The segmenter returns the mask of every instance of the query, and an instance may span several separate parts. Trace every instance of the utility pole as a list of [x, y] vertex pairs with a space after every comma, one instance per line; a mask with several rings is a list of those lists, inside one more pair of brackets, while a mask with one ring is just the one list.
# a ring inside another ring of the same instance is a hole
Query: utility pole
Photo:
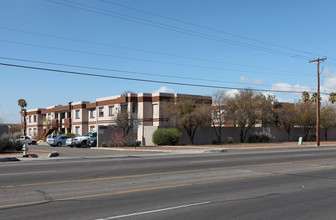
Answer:
[[309, 63], [316, 62], [317, 62], [317, 102], [316, 100], [317, 105], [316, 112], [317, 112], [316, 117], [317, 117], [316, 122], [316, 146], [320, 146], [320, 81], [319, 66], [320, 62], [322, 62], [328, 58], [317, 58], [319, 59], [309, 61]]

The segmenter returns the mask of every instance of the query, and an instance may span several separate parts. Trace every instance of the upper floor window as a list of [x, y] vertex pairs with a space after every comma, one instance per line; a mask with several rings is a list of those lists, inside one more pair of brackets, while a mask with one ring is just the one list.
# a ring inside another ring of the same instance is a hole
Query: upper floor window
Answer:
[[79, 119], [80, 117], [80, 111], [78, 110], [76, 110], [75, 115], [76, 119]]
[[37, 115], [34, 115], [33, 120], [33, 122], [36, 122], [37, 117], [35, 116]]
[[47, 116], [47, 120], [51, 120], [51, 114], [48, 114]]
[[96, 110], [92, 109], [89, 111], [90, 117], [90, 118], [94, 118], [95, 116], [95, 111]]
[[139, 112], [138, 111], [137, 105], [133, 104], [132, 108], [132, 112], [135, 113]]
[[109, 109], [109, 115], [113, 115], [113, 106], [110, 106]]
[[31, 123], [31, 116], [29, 116], [29, 123]]
[[104, 108], [99, 108], [99, 115], [100, 117], [104, 116]]

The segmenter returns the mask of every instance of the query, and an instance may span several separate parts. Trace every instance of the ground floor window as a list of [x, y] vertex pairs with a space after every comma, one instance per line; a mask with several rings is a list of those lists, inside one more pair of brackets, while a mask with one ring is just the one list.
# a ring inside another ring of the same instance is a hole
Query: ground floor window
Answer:
[[80, 127], [75, 127], [75, 132], [78, 136], [79, 132]]

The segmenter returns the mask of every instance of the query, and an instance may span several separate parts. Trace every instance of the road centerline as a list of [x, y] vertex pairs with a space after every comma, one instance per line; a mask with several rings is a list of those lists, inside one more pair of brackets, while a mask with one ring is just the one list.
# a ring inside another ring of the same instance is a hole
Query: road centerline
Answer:
[[14, 185], [0, 186], [0, 189], [5, 189], [23, 187], [35, 186], [46, 185], [58, 184], [69, 183], [76, 183], [89, 182], [98, 181], [115, 180], [119, 179], [136, 178], [153, 176], [162, 175], [179, 174], [197, 172], [210, 171], [221, 170], [232, 169], [247, 168], [256, 167], [271, 166], [282, 165], [298, 163], [311, 162], [335, 159], [333, 158], [325, 158], [321, 159], [305, 160], [294, 161], [271, 163], [260, 164], [244, 165], [235, 166], [219, 167], [208, 168], [189, 170], [174, 171], [166, 172], [162, 172], [154, 173], [140, 174], [121, 176], [104, 177], [100, 178], [90, 178], [86, 179], [68, 180], [60, 181], [46, 182], [34, 183], [24, 184]]

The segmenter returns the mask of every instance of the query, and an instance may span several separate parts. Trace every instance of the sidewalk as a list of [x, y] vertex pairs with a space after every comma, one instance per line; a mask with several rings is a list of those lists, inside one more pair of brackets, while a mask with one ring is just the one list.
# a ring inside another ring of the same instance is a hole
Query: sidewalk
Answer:
[[[101, 147], [88, 149], [63, 147], [59, 148], [51, 148], [43, 145], [31, 146], [28, 152], [29, 158], [23, 158], [22, 151], [16, 152], [0, 153], [0, 162], [27, 160], [70, 159], [78, 159], [97, 158], [128, 157], [144, 155], [152, 153], [159, 155], [162, 153], [189, 154], [223, 152], [241, 152], [245, 151], [268, 150], [309, 149], [309, 148], [316, 149], [316, 142], [304, 142], [301, 146], [296, 142], [283, 142], [279, 143], [258, 143], [248, 144], [250, 143], [238, 144], [212, 145], [194, 145], [172, 146], [161, 146], [131, 147], [113, 147], [115, 148]], [[336, 141], [332, 141], [328, 142], [321, 142], [320, 148], [330, 147], [336, 147]], [[61, 156], [48, 158], [49, 154], [57, 151]], [[72, 149], [72, 155], [66, 152]], [[42, 148], [46, 150], [38, 150]]]
[[[253, 150], [260, 149], [290, 149], [311, 148], [316, 147], [316, 142], [305, 142], [301, 144], [303, 145], [298, 145], [298, 142], [281, 142], [279, 143], [252, 143], [234, 144], [212, 145], [193, 145], [171, 146], [157, 146], [135, 147], [137, 148], [131, 147], [114, 147], [94, 148], [98, 150], [103, 149], [126, 151], [152, 151], [165, 152], [188, 151], [192, 151], [199, 150], [203, 151], [216, 150], [248, 150], [255, 149]], [[321, 142], [319, 147], [336, 146], [336, 141]]]

